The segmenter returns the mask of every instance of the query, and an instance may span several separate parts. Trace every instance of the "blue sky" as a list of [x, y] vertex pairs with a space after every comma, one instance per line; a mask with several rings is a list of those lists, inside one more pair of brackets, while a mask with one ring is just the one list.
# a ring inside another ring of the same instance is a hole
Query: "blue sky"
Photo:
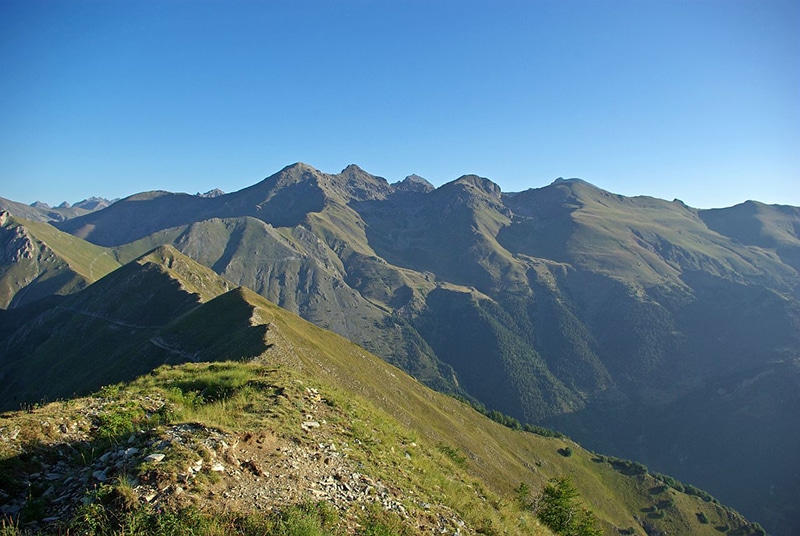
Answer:
[[293, 162], [303, 161], [325, 172], [337, 172], [352, 162], [393, 182], [415, 172], [438, 186], [468, 172], [488, 177], [508, 192], [543, 186], [558, 177], [579, 177], [615, 193], [676, 198], [698, 208], [728, 206], [750, 199], [800, 206], [800, 2], [769, 0], [488, 1], [406, 0], [242, 1], [74, 1], [2, 0], [0, 14], [0, 196], [24, 202], [74, 202], [92, 195], [114, 198], [153, 189], [194, 193], [218, 187], [228, 192], [247, 187]]

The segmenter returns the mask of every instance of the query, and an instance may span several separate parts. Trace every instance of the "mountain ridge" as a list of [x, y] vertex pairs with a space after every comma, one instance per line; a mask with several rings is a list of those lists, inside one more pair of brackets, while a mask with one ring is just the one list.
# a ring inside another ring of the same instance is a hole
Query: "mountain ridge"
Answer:
[[[245, 190], [198, 202], [171, 195], [125, 203], [57, 225], [111, 246], [122, 261], [167, 242], [240, 285], [251, 287], [280, 305], [357, 342], [426, 383], [525, 421], [561, 429], [590, 446], [637, 460], [690, 481], [701, 472], [707, 480], [697, 482], [725, 500], [729, 491], [742, 511], [775, 488], [777, 508], [762, 504], [753, 516], [783, 528], [800, 525], [800, 514], [789, 499], [797, 490], [794, 464], [770, 483], [758, 480], [759, 464], [771, 464], [758, 454], [769, 442], [734, 444], [724, 466], [717, 466], [713, 452], [686, 465], [673, 453], [689, 451], [694, 439], [682, 430], [696, 429], [700, 435], [714, 433], [696, 414], [684, 408], [690, 398], [715, 409], [718, 421], [751, 403], [777, 411], [776, 418], [791, 420], [792, 410], [747, 389], [737, 403], [717, 404], [703, 387], [800, 355], [800, 283], [794, 261], [797, 212], [764, 206], [767, 216], [735, 211], [709, 212], [650, 197], [626, 197], [608, 192], [580, 180], [564, 180], [524, 192], [504, 193], [488, 179], [466, 175], [434, 189], [408, 192], [353, 165], [332, 176], [304, 164], [293, 164]], [[726, 485], [715, 489], [731, 470], [760, 483], [748, 499]], [[759, 221], [769, 237], [755, 243], [716, 215], [727, 220]], [[759, 421], [758, 415], [746, 412], [736, 431], [743, 435]], [[663, 427], [673, 434], [662, 446], [647, 438], [661, 437]], [[679, 426], [669, 411], [679, 407], [685, 422]], [[800, 448], [800, 439], [790, 434], [783, 444]]]

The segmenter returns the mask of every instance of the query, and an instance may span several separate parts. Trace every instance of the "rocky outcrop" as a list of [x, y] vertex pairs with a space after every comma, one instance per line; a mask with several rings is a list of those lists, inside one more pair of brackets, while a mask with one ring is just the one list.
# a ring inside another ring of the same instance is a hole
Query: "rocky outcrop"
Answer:
[[[280, 437], [267, 430], [233, 433], [196, 423], [182, 423], [148, 428], [121, 436], [107, 436], [114, 431], [107, 415], [121, 410], [112, 394], [82, 400], [83, 407], [60, 418], [36, 408], [28, 410], [29, 426], [0, 427], [0, 452], [6, 458], [15, 457], [31, 470], [13, 490], [0, 485], [0, 515], [15, 517], [31, 506], [31, 489], [45, 490], [36, 501], [45, 511], [24, 526], [30, 531], [59, 531], [75, 515], [76, 509], [99, 499], [94, 491], [105, 485], [118, 486], [121, 481], [129, 492], [128, 499], [163, 510], [201, 504], [223, 511], [245, 512], [274, 510], [310, 501], [330, 504], [355, 529], [354, 505], [371, 506], [395, 513], [407, 522], [418, 524], [421, 533], [456, 532], [466, 524], [450, 508], [407, 496], [402, 490], [372, 474], [350, 458], [354, 451], [365, 448], [359, 440], [345, 442], [327, 422], [328, 407], [316, 389], [306, 387], [303, 399], [306, 412], [287, 437]], [[169, 402], [156, 396], [142, 396], [125, 404], [129, 408], [140, 407], [154, 423], [172, 410]], [[397, 452], [398, 464], [410, 458], [411, 453]], [[31, 434], [39, 434], [37, 444], [29, 441]], [[410, 443], [406, 449], [413, 451], [417, 444]], [[110, 440], [96, 440], [105, 434]]]

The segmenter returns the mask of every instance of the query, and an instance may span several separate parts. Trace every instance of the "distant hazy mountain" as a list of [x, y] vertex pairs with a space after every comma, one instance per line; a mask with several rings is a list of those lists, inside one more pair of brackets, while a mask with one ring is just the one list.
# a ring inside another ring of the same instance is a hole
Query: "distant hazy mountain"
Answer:
[[38, 201], [30, 205], [16, 202], [0, 197], [0, 211], [5, 211], [15, 216], [33, 221], [48, 222], [52, 222], [61, 221], [79, 216], [97, 210], [107, 207], [114, 202], [103, 198], [92, 197], [88, 199], [75, 203], [74, 205], [64, 202], [54, 208], [45, 203]]
[[202, 194], [198, 192], [196, 195], [200, 197], [210, 198], [219, 197], [225, 194], [226, 193], [221, 190], [217, 188], [216, 188]]
[[488, 179], [467, 175], [437, 188], [414, 175], [393, 185], [352, 165], [334, 176], [297, 163], [248, 188], [213, 198], [151, 191], [126, 198], [105, 209], [57, 223], [60, 230], [113, 250], [122, 263], [166, 243], [237, 284], [245, 285], [287, 309], [347, 337], [431, 385], [525, 421], [558, 428], [598, 451], [635, 459], [705, 488], [764, 524], [775, 534], [790, 534], [800, 526], [800, 512], [794, 499], [800, 491], [800, 428], [792, 425], [800, 411], [800, 282], [798, 267], [800, 209], [751, 203], [713, 211], [699, 211], [677, 201], [615, 195], [578, 179], [559, 180], [545, 187], [507, 195]]

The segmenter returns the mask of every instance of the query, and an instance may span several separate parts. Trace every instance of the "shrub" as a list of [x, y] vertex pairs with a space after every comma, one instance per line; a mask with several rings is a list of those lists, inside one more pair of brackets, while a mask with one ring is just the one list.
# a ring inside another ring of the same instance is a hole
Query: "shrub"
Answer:
[[531, 496], [531, 490], [529, 486], [523, 481], [514, 491], [515, 491], [517, 501], [521, 508], [526, 509], [532, 507]]
[[559, 535], [572, 536], [601, 536], [602, 532], [596, 518], [592, 512], [580, 506], [578, 499], [579, 494], [572, 484], [569, 476], [551, 479], [545, 488], [538, 502], [538, 508], [537, 515], [541, 521]]
[[466, 456], [462, 455], [458, 450], [450, 446], [440, 442], [437, 446], [438, 450], [448, 457], [452, 461], [457, 465], [461, 467], [465, 466], [466, 460]]

